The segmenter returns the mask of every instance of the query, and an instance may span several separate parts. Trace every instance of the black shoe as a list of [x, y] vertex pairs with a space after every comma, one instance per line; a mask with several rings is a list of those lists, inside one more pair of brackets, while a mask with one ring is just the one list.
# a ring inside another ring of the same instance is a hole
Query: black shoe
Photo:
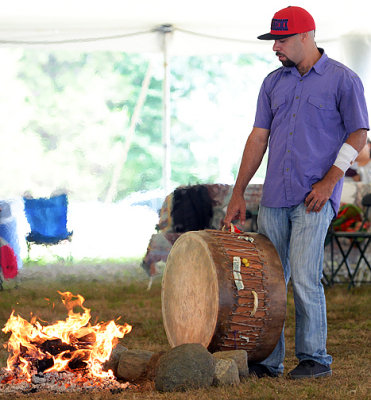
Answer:
[[252, 376], [256, 376], [257, 378], [270, 377], [278, 377], [278, 374], [276, 373], [271, 372], [265, 365], [256, 363], [257, 364], [250, 364], [248, 365], [249, 369], [249, 375]]
[[332, 375], [332, 371], [330, 367], [321, 364], [315, 361], [311, 360], [302, 360], [298, 365], [298, 366], [288, 373], [288, 377], [293, 379], [316, 378], [330, 376]]

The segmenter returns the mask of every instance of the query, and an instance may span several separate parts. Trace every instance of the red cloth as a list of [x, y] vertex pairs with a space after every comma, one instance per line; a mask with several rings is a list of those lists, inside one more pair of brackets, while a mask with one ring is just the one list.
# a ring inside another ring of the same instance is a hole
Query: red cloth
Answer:
[[16, 277], [18, 272], [17, 259], [15, 254], [12, 248], [8, 245], [4, 245], [0, 247], [0, 265], [2, 269], [3, 275], [5, 279], [9, 279], [14, 278]]

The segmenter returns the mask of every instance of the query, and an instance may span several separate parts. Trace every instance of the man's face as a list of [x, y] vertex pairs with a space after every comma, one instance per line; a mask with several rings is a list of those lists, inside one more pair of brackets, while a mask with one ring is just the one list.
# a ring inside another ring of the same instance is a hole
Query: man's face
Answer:
[[286, 67], [293, 67], [297, 65], [301, 61], [302, 51], [302, 47], [299, 39], [299, 35], [295, 35], [290, 37], [282, 39], [278, 39], [274, 41], [273, 49], [278, 57], [279, 61]]

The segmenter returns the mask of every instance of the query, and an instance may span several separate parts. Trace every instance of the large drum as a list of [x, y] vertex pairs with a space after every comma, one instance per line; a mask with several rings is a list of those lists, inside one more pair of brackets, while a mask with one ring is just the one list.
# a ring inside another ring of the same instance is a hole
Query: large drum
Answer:
[[187, 232], [180, 236], [174, 244], [168, 257], [162, 283], [162, 311], [165, 330], [169, 342], [172, 347], [186, 343], [200, 343], [211, 351], [242, 349], [247, 351], [249, 361], [261, 362], [272, 352], [279, 339], [283, 326], [286, 310], [286, 291], [282, 265], [274, 246], [265, 236], [255, 233], [234, 233], [223, 231], [205, 230]]

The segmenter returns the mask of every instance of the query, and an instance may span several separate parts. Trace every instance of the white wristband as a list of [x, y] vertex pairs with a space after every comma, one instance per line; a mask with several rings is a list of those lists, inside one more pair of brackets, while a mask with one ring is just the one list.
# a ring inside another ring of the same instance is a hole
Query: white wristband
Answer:
[[349, 168], [356, 158], [358, 154], [358, 152], [350, 145], [346, 143], [344, 143], [340, 149], [340, 150], [336, 159], [333, 165], [334, 165], [340, 169], [345, 173]]

